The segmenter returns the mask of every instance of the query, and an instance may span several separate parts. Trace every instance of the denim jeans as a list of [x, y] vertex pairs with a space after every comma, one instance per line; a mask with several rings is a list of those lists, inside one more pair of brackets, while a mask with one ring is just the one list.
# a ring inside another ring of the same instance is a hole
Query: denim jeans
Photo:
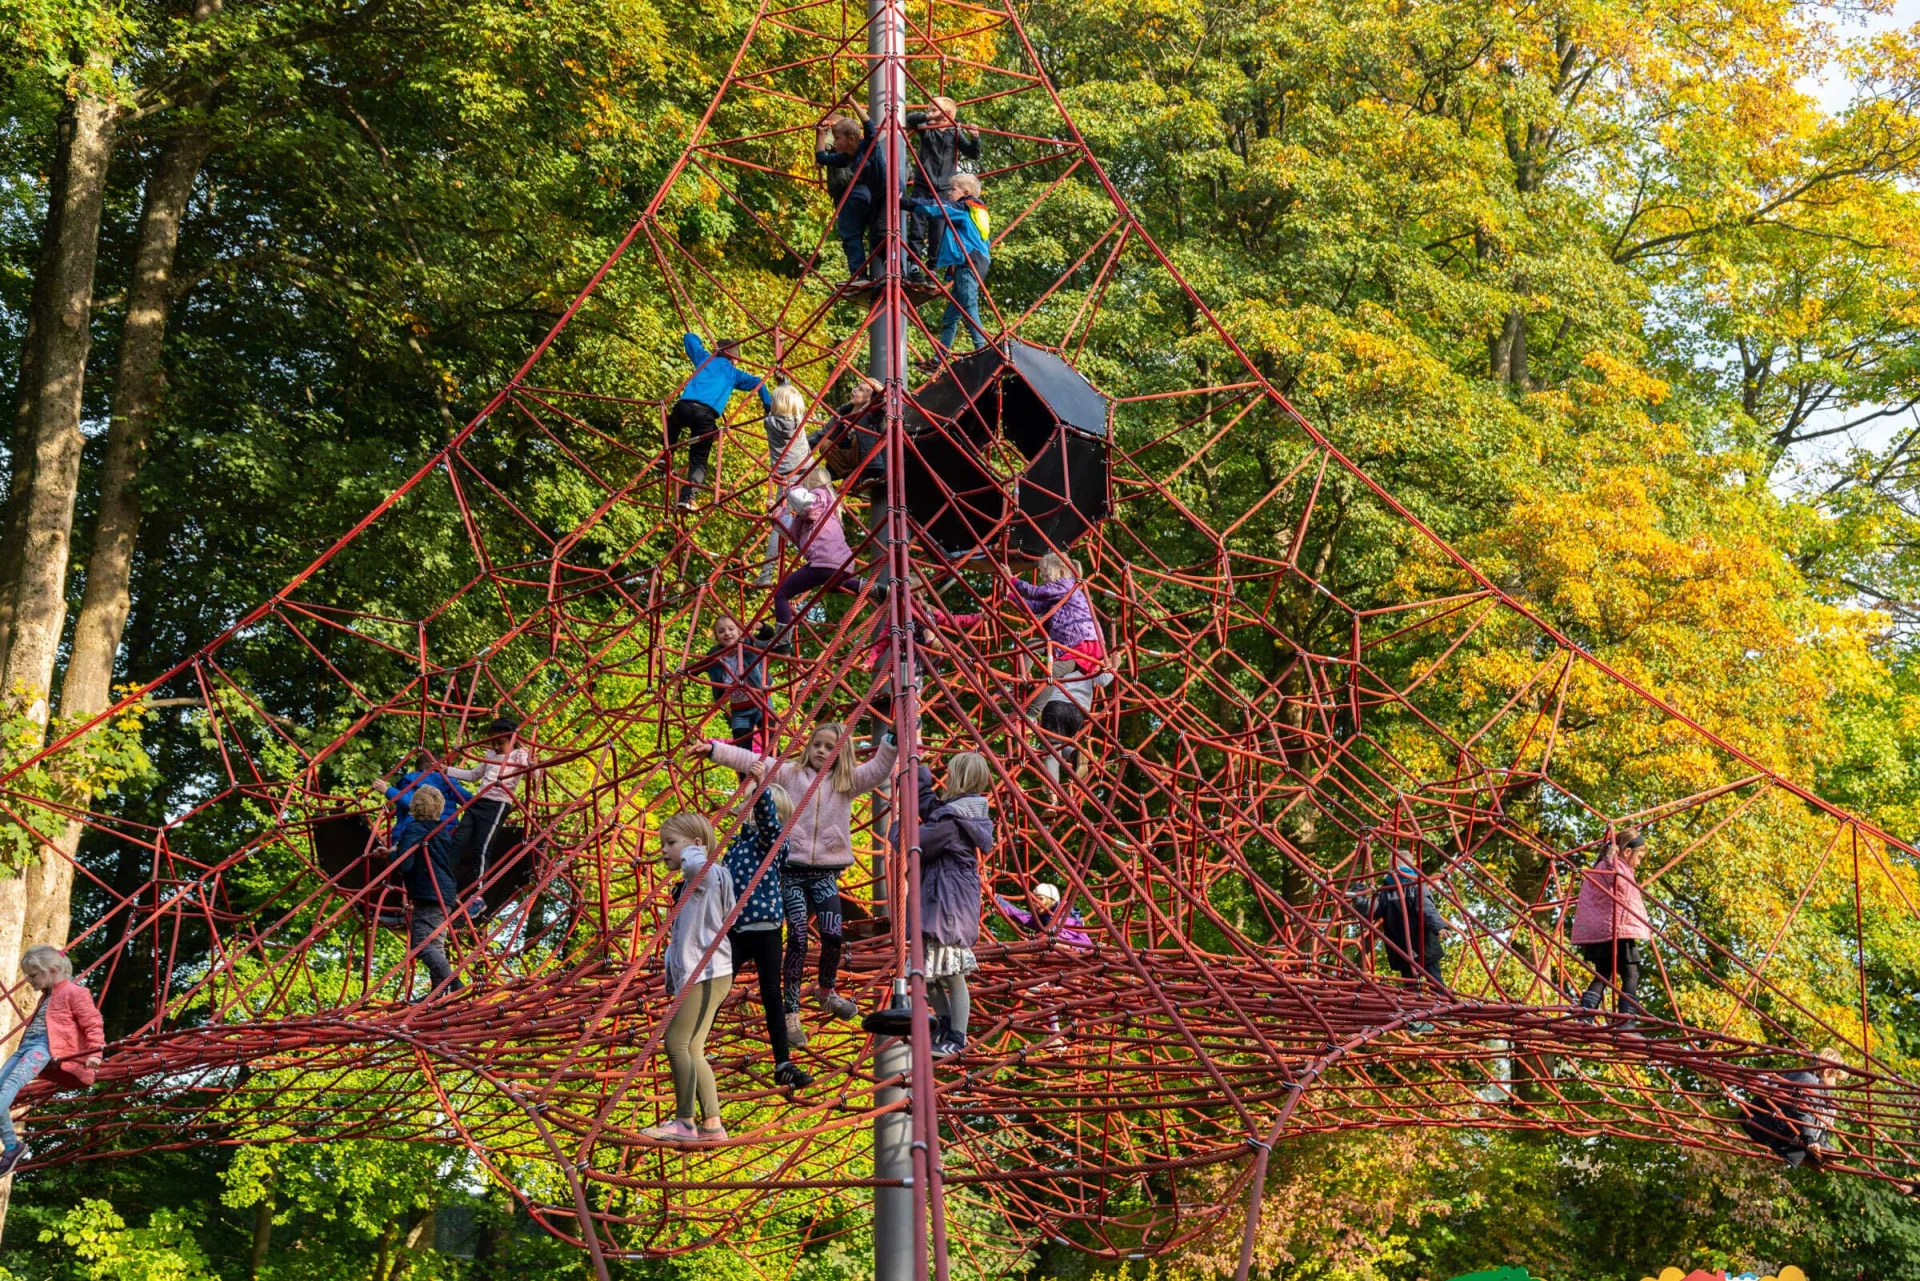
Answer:
[[987, 337], [979, 322], [980, 295], [986, 267], [969, 258], [967, 262], [949, 269], [949, 286], [952, 297], [942, 318], [939, 340], [943, 348], [951, 351], [962, 314], [966, 317], [976, 350], [987, 344]]
[[0, 1067], [0, 1139], [9, 1149], [19, 1142], [12, 1123], [11, 1108], [16, 1095], [46, 1068], [51, 1060], [50, 1049], [47, 1041], [42, 1038], [24, 1042]]

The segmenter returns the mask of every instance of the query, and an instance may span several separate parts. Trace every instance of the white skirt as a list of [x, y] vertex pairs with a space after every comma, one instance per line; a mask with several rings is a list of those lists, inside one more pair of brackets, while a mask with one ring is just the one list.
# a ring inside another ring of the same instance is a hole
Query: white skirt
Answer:
[[972, 949], [966, 947], [938, 944], [923, 936], [924, 974], [929, 981], [953, 976], [970, 974], [978, 968], [978, 962]]

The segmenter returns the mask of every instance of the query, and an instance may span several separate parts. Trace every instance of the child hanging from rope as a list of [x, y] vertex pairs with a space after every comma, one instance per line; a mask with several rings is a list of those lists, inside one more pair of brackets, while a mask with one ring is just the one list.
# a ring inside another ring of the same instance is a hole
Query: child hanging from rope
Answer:
[[714, 619], [712, 632], [714, 640], [699, 671], [713, 688], [713, 702], [726, 704], [732, 744], [747, 750], [757, 750], [768, 707], [765, 668], [766, 647], [773, 639], [772, 627], [764, 625], [752, 644], [746, 640], [742, 624], [733, 613], [722, 611]]
[[[764, 420], [769, 453], [770, 478], [774, 488], [776, 501], [804, 479], [809, 470], [809, 440], [805, 430], [806, 400], [804, 393], [791, 383], [782, 382], [771, 391]], [[778, 521], [771, 524], [768, 539], [767, 556], [755, 585], [772, 586], [777, 571], [782, 539]]]
[[0, 1146], [0, 1178], [13, 1173], [13, 1168], [34, 1154], [13, 1130], [13, 1099], [43, 1072], [64, 1087], [91, 1085], [107, 1042], [91, 992], [73, 980], [73, 963], [61, 949], [43, 944], [28, 948], [20, 958], [20, 975], [41, 998], [20, 1037], [20, 1045], [0, 1068]]
[[462, 984], [453, 975], [445, 949], [445, 926], [460, 903], [456, 869], [458, 858], [455, 822], [445, 814], [445, 800], [438, 788], [422, 785], [415, 790], [409, 802], [409, 816], [394, 832], [394, 867], [400, 874], [411, 902], [409, 948], [417, 952], [430, 977], [429, 991], [415, 1003], [433, 1000], [438, 995], [462, 991]]
[[[791, 1060], [784, 1000], [784, 965], [781, 930], [785, 920], [783, 873], [790, 852], [786, 841], [776, 839], [793, 815], [794, 801], [785, 788], [776, 784], [766, 787], [755, 801], [750, 820], [742, 825], [729, 843], [723, 861], [738, 895], [746, 896], [728, 936], [737, 975], [749, 963], [756, 969], [768, 1038], [775, 1062], [774, 1081], [782, 1087], [797, 1088], [811, 1084], [812, 1077]], [[756, 785], [763, 782], [770, 768], [764, 757], [755, 764], [749, 775]], [[764, 864], [766, 871], [755, 884]]]
[[[726, 1139], [714, 1074], [705, 1054], [706, 1042], [717, 1013], [732, 986], [733, 956], [724, 923], [735, 907], [735, 890], [726, 866], [709, 858], [714, 835], [708, 820], [698, 814], [676, 813], [662, 822], [659, 836], [665, 868], [681, 876], [673, 891], [675, 903], [664, 959], [666, 990], [669, 999], [685, 993], [667, 1026], [664, 1041], [674, 1084], [675, 1114], [672, 1120], [641, 1131], [644, 1138], [663, 1143], [715, 1142]], [[705, 1118], [696, 1128], [696, 1110]]]
[[784, 503], [792, 518], [785, 531], [806, 563], [781, 579], [774, 592], [775, 616], [780, 628], [776, 644], [777, 652], [793, 653], [794, 598], [819, 587], [857, 596], [863, 589], [862, 580], [851, 573], [853, 557], [842, 523], [844, 505], [824, 467], [815, 467], [802, 484], [790, 490]]
[[1038, 719], [1041, 730], [1051, 741], [1045, 768], [1050, 778], [1058, 782], [1063, 761], [1078, 774], [1080, 764], [1079, 751], [1075, 742], [1090, 713], [1095, 689], [1112, 681], [1111, 673], [1102, 670], [1106, 653], [1101, 631], [1076, 565], [1060, 552], [1049, 552], [1039, 561], [1037, 585], [1012, 578], [1010, 591], [1043, 626], [1049, 639], [1050, 676], [1027, 706], [1028, 715]]
[[991, 769], [979, 753], [961, 752], [949, 759], [943, 791], [935, 798], [932, 775], [924, 765], [919, 770], [920, 909], [924, 972], [934, 1013], [933, 1052], [942, 1057], [962, 1053], [966, 1047], [971, 1005], [967, 976], [979, 967], [973, 948], [979, 936], [982, 901], [979, 859], [992, 851], [995, 835], [987, 793], [991, 787]]
[[683, 511], [692, 507], [695, 491], [707, 485], [710, 454], [720, 432], [720, 424], [735, 392], [757, 390], [765, 406], [770, 399], [762, 378], [739, 369], [734, 362], [740, 347], [739, 339], [720, 340], [711, 354], [697, 333], [683, 333], [683, 348], [695, 371], [666, 417], [666, 437], [669, 454], [685, 434], [689, 439], [687, 475], [675, 504]]
[[844, 937], [839, 877], [853, 862], [851, 830], [853, 800], [889, 781], [898, 750], [890, 735], [864, 764], [855, 764], [852, 741], [843, 723], [823, 723], [813, 731], [799, 762], [776, 761], [712, 739], [689, 750], [736, 771], [751, 771], [759, 760], [772, 763], [772, 780], [793, 796], [797, 809], [787, 828], [790, 853], [782, 873], [782, 890], [788, 930], [784, 956], [783, 997], [790, 1047], [803, 1049], [808, 1042], [800, 1016], [800, 987], [807, 955], [809, 917], [817, 920], [821, 935], [818, 1000], [822, 1009], [844, 1020], [858, 1013], [854, 1002], [837, 994], [837, 977]]

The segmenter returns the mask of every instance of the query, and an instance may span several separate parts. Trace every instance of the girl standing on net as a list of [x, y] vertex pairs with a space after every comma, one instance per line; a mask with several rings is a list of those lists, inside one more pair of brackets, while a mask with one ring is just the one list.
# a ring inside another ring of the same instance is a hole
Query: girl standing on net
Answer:
[[1640, 946], [1651, 937], [1651, 926], [1637, 874], [1645, 839], [1639, 831], [1631, 827], [1609, 834], [1597, 863], [1582, 872], [1582, 883], [1576, 905], [1572, 939], [1596, 975], [1579, 1000], [1583, 1010], [1598, 1010], [1611, 980], [1619, 980], [1618, 1010], [1634, 1017], [1645, 1013], [1637, 995], [1641, 964]]
[[[738, 896], [744, 897], [728, 936], [736, 973], [749, 964], [756, 968], [769, 1043], [775, 1062], [774, 1081], [782, 1087], [802, 1087], [811, 1084], [811, 1076], [791, 1060], [784, 1003], [782, 929], [785, 920], [783, 873], [789, 854], [788, 843], [778, 837], [793, 816], [794, 800], [785, 788], [776, 784], [765, 788], [754, 803], [750, 822], [743, 823], [730, 842], [723, 860]], [[769, 768], [763, 758], [750, 774], [756, 785], [764, 781]]]
[[1050, 752], [1045, 765], [1049, 776], [1058, 781], [1062, 759], [1078, 772], [1079, 752], [1072, 742], [1085, 726], [1096, 688], [1111, 682], [1111, 673], [1103, 670], [1106, 652], [1099, 624], [1076, 565], [1065, 555], [1049, 551], [1038, 564], [1039, 583], [1029, 584], [1017, 578], [1011, 581], [1012, 593], [1043, 626], [1049, 640], [1049, 677], [1027, 706], [1028, 715], [1037, 718], [1044, 733], [1063, 742]]
[[[674, 1084], [676, 1113], [672, 1120], [642, 1131], [644, 1138], [665, 1143], [713, 1142], [726, 1139], [714, 1074], [704, 1052], [710, 1029], [732, 983], [732, 952], [723, 926], [735, 903], [735, 891], [726, 867], [707, 857], [714, 839], [710, 823], [698, 814], [680, 813], [668, 817], [659, 827], [664, 866], [682, 876], [674, 890], [675, 908], [664, 958], [667, 995], [686, 994], [667, 1025], [664, 1041]], [[696, 1109], [705, 1116], [704, 1122], [695, 1126]]]
[[971, 1003], [967, 976], [979, 967], [973, 948], [979, 937], [982, 897], [978, 860], [992, 851], [995, 835], [987, 793], [991, 786], [991, 772], [984, 756], [963, 751], [948, 762], [945, 787], [936, 800], [931, 775], [923, 765], [920, 771], [920, 899], [924, 973], [936, 1019], [933, 1031], [933, 1053], [944, 1057], [960, 1053], [966, 1048]]
[[90, 1086], [103, 1060], [104, 1037], [102, 1020], [88, 990], [73, 979], [72, 963], [62, 951], [47, 944], [30, 948], [21, 956], [20, 972], [31, 988], [42, 995], [15, 1051], [0, 1067], [0, 1162], [0, 1177], [11, 1173], [31, 1152], [15, 1133], [10, 1111], [20, 1090], [51, 1067], [51, 1077], [64, 1086]]
[[838, 887], [839, 875], [853, 863], [851, 829], [853, 801], [888, 782], [898, 753], [890, 734], [865, 764], [856, 764], [852, 742], [845, 725], [831, 722], [817, 726], [798, 762], [777, 761], [713, 739], [691, 749], [693, 754], [746, 774], [763, 761], [771, 766], [773, 781], [793, 797], [797, 810], [787, 827], [789, 856], [781, 874], [787, 929], [783, 974], [783, 999], [790, 1047], [803, 1049], [808, 1042], [800, 1017], [800, 988], [809, 942], [809, 917], [817, 921], [821, 936], [818, 1001], [823, 1010], [842, 1019], [855, 1017], [856, 1004], [837, 993], [837, 975], [844, 941], [843, 910]]

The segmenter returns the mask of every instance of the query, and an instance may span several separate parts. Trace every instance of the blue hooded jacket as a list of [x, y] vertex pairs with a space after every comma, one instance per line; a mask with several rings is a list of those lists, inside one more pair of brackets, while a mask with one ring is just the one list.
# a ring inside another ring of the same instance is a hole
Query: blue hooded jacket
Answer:
[[718, 415], [724, 415], [733, 395], [739, 391], [758, 390], [764, 407], [770, 405], [770, 395], [764, 384], [764, 379], [741, 370], [725, 357], [710, 353], [698, 335], [688, 331], [682, 338], [686, 356], [695, 366], [695, 372], [679, 398], [707, 405]]
[[417, 903], [438, 905], [450, 911], [460, 902], [455, 870], [458, 857], [454, 839], [458, 823], [446, 818], [430, 822], [410, 815], [396, 827], [393, 840], [394, 862], [413, 901]]
[[928, 198], [911, 198], [905, 202], [927, 212], [943, 230], [933, 266], [937, 268], [957, 266], [971, 258], [982, 270], [991, 264], [991, 246], [981, 234], [965, 204]]
[[387, 787], [386, 797], [394, 802], [397, 810], [404, 815], [414, 793], [420, 786], [430, 786], [439, 790], [450, 808], [456, 808], [470, 800], [470, 794], [456, 781], [449, 778], [438, 769], [424, 772], [411, 771], [404, 774], [400, 785]]

